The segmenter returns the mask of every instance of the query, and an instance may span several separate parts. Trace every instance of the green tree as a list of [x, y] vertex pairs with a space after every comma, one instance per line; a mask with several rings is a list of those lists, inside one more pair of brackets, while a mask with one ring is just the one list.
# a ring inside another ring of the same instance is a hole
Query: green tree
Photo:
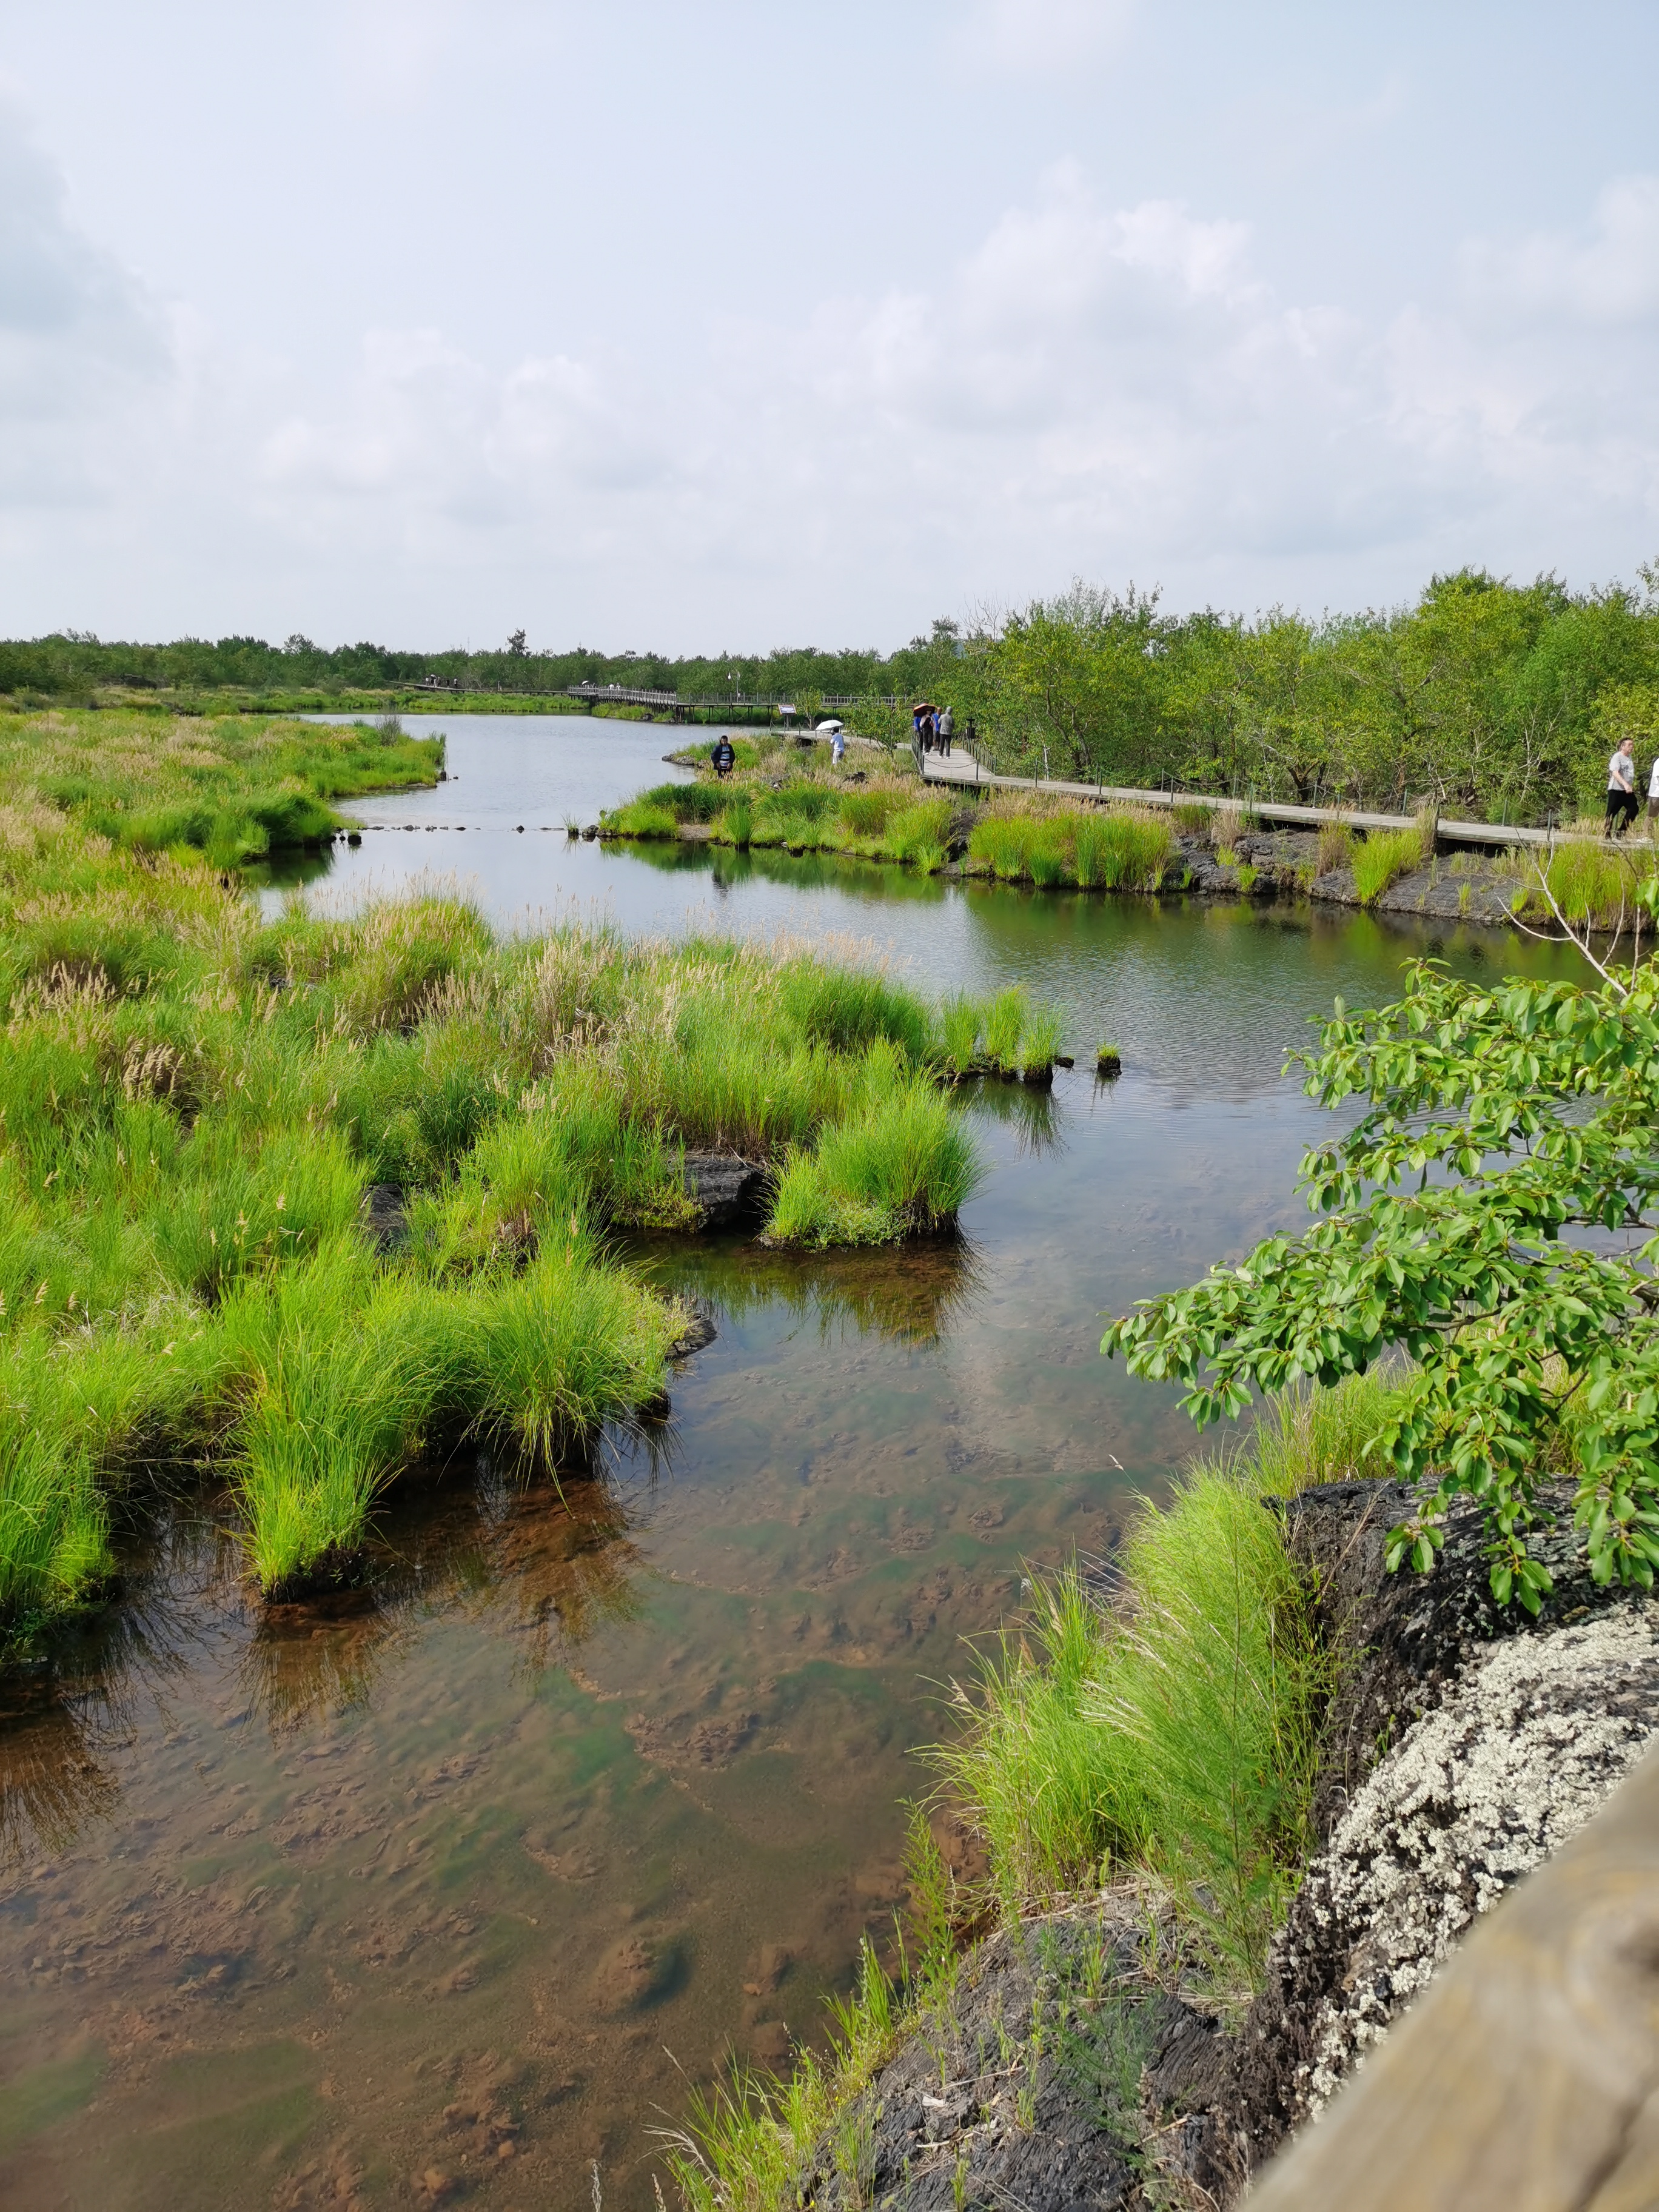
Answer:
[[1066, 593], [1050, 602], [1036, 602], [1006, 621], [993, 650], [1004, 720], [1014, 724], [1027, 744], [1047, 747], [1051, 773], [1099, 781], [1133, 781], [1159, 771], [1160, 689], [1155, 659], [1166, 628], [1157, 615], [1157, 594], [1139, 595], [1132, 585], [1124, 597], [1077, 580]]
[[[1550, 1578], [1528, 1545], [1542, 1514], [1540, 1484], [1553, 1469], [1577, 1477], [1575, 1512], [1595, 1577], [1650, 1585], [1659, 1555], [1659, 968], [1607, 971], [1596, 987], [1510, 979], [1494, 988], [1464, 983], [1430, 961], [1414, 966], [1403, 999], [1375, 1012], [1337, 1012], [1304, 1065], [1307, 1091], [1332, 1109], [1363, 1106], [1352, 1127], [1306, 1155], [1301, 1180], [1318, 1224], [1300, 1238], [1277, 1235], [1196, 1285], [1144, 1302], [1106, 1331], [1102, 1351], [1123, 1353], [1133, 1372], [1185, 1383], [1183, 1404], [1200, 1425], [1245, 1409], [1253, 1390], [1337, 1382], [1402, 1350], [1412, 1362], [1403, 1396], [1379, 1441], [1401, 1475], [1421, 1486], [1422, 1505], [1391, 1534], [1389, 1559], [1430, 1563], [1452, 1497], [1473, 1497], [1486, 1518], [1493, 1594], [1535, 1609]], [[1659, 893], [1650, 878], [1642, 899], [1650, 927], [1659, 918]]]

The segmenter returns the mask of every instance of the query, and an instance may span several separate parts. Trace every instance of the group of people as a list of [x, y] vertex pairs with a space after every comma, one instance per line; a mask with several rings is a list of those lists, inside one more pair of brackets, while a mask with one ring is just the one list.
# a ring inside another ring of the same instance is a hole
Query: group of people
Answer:
[[930, 702], [921, 702], [913, 708], [913, 737], [923, 752], [936, 751], [947, 757], [951, 754], [955, 720], [949, 705], [938, 709]]
[[[1633, 740], [1627, 737], [1621, 739], [1608, 764], [1604, 836], [1623, 836], [1639, 811], [1636, 787], [1637, 774]], [[1656, 757], [1650, 771], [1647, 807], [1650, 836], [1659, 817], [1659, 757]]]

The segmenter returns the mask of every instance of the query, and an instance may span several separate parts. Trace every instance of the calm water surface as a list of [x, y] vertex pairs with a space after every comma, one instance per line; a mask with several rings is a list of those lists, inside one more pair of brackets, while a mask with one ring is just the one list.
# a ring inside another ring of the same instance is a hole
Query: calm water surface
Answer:
[[[399, 1499], [385, 1518], [381, 1579], [367, 1601], [264, 1617], [245, 1600], [234, 1543], [210, 1504], [182, 1508], [134, 1541], [124, 1599], [41, 1675], [0, 1685], [0, 2199], [20, 2205], [182, 2211], [468, 2201], [499, 2207], [589, 2207], [597, 2160], [608, 2205], [651, 2204], [652, 2126], [673, 2124], [687, 2089], [733, 2054], [777, 2061], [848, 1979], [861, 1930], [885, 1931], [899, 1893], [903, 1800], [927, 1782], [914, 1752], [948, 1726], [940, 1694], [975, 1636], [1018, 1606], [1023, 1564], [1110, 1549], [1137, 1491], [1156, 1490], [1194, 1441], [1170, 1397], [1098, 1358], [1099, 1317], [1298, 1220], [1295, 1165], [1322, 1120], [1279, 1070], [1312, 1014], [1389, 995], [1421, 933], [1325, 915], [969, 889], [786, 857], [609, 852], [566, 841], [557, 826], [666, 775], [669, 731], [600, 721], [450, 720], [450, 785], [364, 806], [362, 851], [337, 848], [312, 896], [351, 901], [421, 872], [464, 878], [503, 924], [582, 909], [637, 931], [792, 932], [875, 959], [928, 988], [1022, 981], [1063, 1006], [1079, 1054], [1111, 1036], [1126, 1058], [1115, 1085], [1062, 1072], [1050, 1100], [1000, 1087], [966, 1102], [992, 1170], [957, 1250], [793, 1261], [728, 1243], [641, 1245], [639, 1258], [711, 1311], [720, 1334], [676, 1380], [672, 1424], [651, 1455], [608, 1443], [603, 1480], [522, 1492], [477, 1474]], [[1459, 969], [1544, 968], [1567, 956], [1516, 939], [1460, 932], [1438, 947]]]

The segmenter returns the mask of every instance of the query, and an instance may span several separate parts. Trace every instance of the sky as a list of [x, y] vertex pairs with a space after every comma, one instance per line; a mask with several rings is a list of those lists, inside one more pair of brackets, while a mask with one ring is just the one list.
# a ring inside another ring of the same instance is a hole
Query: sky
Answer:
[[943, 614], [973, 620], [1086, 580], [1160, 590], [1169, 610], [1396, 605], [1448, 568], [1628, 582], [1659, 550], [1659, 12], [1640, 4], [1192, 4], [1192, 0], [466, 0], [0, 2], [0, 635], [74, 628], [115, 639], [244, 634], [431, 648], [495, 646], [523, 626], [533, 647], [684, 652], [900, 644]]

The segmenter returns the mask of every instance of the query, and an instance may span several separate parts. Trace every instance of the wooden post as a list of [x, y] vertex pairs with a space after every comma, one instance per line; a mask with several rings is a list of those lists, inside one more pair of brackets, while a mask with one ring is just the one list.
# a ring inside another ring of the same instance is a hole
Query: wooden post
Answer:
[[1650, 1753], [1578, 1835], [1483, 1918], [1414, 2008], [1375, 2050], [1322, 2115], [1267, 2170], [1249, 2199], [1250, 2212], [1636, 2212], [1659, 2203], [1659, 1752]]

